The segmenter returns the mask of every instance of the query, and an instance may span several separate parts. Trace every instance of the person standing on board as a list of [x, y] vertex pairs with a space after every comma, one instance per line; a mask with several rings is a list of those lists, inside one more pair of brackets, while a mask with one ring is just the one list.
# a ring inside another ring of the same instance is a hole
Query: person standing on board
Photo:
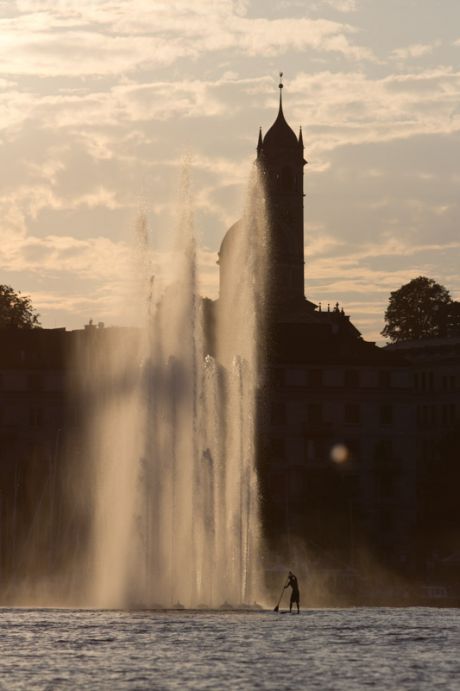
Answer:
[[300, 613], [300, 596], [297, 578], [290, 570], [288, 576], [288, 581], [284, 588], [285, 589], [291, 587], [292, 589], [290, 601], [290, 612], [292, 612], [292, 606], [295, 602], [297, 606], [297, 613]]

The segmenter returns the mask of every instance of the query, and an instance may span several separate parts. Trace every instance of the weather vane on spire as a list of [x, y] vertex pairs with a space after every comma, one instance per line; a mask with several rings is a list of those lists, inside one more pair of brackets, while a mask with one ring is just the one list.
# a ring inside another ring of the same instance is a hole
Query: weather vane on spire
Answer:
[[282, 90], [284, 85], [283, 84], [283, 72], [279, 72], [279, 76], [280, 80], [278, 87], [279, 85], [279, 92], [280, 96], [279, 103], [280, 113], [282, 110]]

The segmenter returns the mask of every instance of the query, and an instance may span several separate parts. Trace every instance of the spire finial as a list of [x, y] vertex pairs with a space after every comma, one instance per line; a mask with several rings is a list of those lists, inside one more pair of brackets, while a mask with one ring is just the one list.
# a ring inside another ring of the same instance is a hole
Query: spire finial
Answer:
[[280, 95], [280, 99], [279, 106], [281, 112], [282, 110], [282, 90], [284, 86], [283, 83], [283, 72], [279, 72], [279, 76], [280, 80], [278, 87], [279, 85]]

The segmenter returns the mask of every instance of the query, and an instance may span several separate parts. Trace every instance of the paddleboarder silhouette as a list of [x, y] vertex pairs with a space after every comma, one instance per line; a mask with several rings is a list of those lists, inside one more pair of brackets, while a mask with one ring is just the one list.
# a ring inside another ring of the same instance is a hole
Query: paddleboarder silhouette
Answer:
[[289, 571], [287, 584], [284, 587], [284, 589], [291, 587], [292, 588], [290, 600], [290, 607], [289, 611], [292, 612], [292, 606], [295, 602], [297, 606], [297, 613], [301, 612], [300, 611], [300, 596], [297, 578], [291, 571]]

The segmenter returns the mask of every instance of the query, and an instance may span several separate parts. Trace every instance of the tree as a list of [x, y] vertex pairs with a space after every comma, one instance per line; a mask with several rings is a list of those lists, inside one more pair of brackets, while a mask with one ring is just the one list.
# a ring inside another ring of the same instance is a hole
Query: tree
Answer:
[[39, 316], [33, 308], [30, 297], [26, 296], [22, 296], [20, 292], [16, 292], [11, 286], [0, 284], [0, 328], [10, 327], [19, 328], [36, 328], [40, 327]]
[[452, 303], [449, 291], [443, 286], [431, 279], [423, 276], [419, 276], [395, 291], [391, 292], [388, 306], [385, 313], [385, 326], [381, 333], [385, 337], [394, 342], [440, 336], [445, 332], [447, 309]]

